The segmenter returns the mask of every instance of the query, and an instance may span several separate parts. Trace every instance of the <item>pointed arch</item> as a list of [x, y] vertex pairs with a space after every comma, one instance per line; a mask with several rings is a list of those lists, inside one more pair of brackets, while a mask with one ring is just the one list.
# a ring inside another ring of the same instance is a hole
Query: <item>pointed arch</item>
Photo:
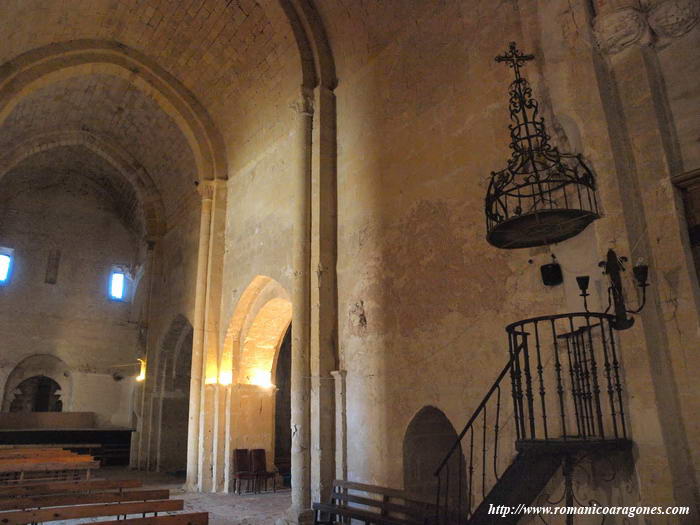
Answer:
[[144, 230], [149, 238], [157, 238], [165, 232], [166, 225], [164, 204], [160, 192], [150, 175], [140, 163], [127, 151], [114, 142], [101, 137], [93, 132], [82, 130], [63, 130], [32, 135], [6, 154], [0, 160], [0, 179], [17, 165], [34, 154], [65, 146], [83, 146], [105, 160], [123, 176], [124, 182], [132, 188], [138, 197], [143, 209]]
[[[406, 429], [403, 446], [404, 476], [404, 489], [415, 497], [427, 501], [433, 501], [436, 492], [438, 480], [434, 475], [436, 469], [458, 439], [458, 435], [454, 427], [443, 411], [433, 406], [424, 406], [414, 416]], [[450, 460], [450, 497], [458, 497], [459, 477], [464, 475], [466, 466], [464, 458], [461, 452], [452, 456]]]
[[277, 353], [291, 321], [292, 315], [292, 305], [289, 294], [280, 283], [270, 277], [258, 275], [251, 282], [240, 297], [233, 314], [226, 335], [221, 367], [222, 374], [231, 373], [230, 377], [225, 378], [224, 382], [229, 382], [249, 384], [253, 381], [251, 375], [254, 370], [264, 370], [272, 374], [276, 365]]
[[64, 361], [57, 357], [49, 354], [36, 354], [27, 357], [18, 362], [8, 377], [5, 383], [2, 411], [6, 412], [10, 410], [10, 405], [14, 397], [14, 393], [17, 388], [25, 379], [37, 376], [44, 376], [56, 382], [60, 387], [63, 409], [69, 411], [72, 405], [73, 383], [72, 370]]
[[160, 106], [176, 123], [186, 138], [194, 154], [199, 180], [227, 179], [225, 146], [222, 137], [206, 110], [178, 80], [143, 54], [120, 43], [100, 40], [77, 40], [52, 44], [23, 53], [0, 67], [0, 123], [4, 121], [21, 99], [42, 87], [65, 78], [102, 73], [124, 78], [156, 101]]

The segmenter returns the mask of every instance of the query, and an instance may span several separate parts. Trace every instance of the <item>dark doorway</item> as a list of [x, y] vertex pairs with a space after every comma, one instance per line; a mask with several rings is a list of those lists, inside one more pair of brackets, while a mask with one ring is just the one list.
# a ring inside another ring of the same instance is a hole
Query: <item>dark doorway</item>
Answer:
[[[434, 474], [436, 469], [455, 443], [458, 436], [453, 426], [442, 411], [432, 406], [426, 406], [417, 413], [409, 425], [405, 434], [403, 451], [404, 463], [404, 489], [419, 499], [428, 502], [434, 501], [437, 489], [437, 478]], [[462, 454], [454, 454], [450, 461], [450, 493], [459, 486], [460, 471], [464, 475], [465, 463]], [[457, 497], [456, 491], [450, 497]]]
[[15, 391], [15, 396], [10, 405], [10, 412], [58, 412], [62, 411], [62, 402], [60, 399], [60, 394], [61, 386], [51, 378], [41, 375], [29, 378], [21, 382]]
[[277, 389], [275, 401], [275, 464], [287, 487], [291, 486], [291, 326], [285, 335], [279, 351], [275, 372], [275, 382]]

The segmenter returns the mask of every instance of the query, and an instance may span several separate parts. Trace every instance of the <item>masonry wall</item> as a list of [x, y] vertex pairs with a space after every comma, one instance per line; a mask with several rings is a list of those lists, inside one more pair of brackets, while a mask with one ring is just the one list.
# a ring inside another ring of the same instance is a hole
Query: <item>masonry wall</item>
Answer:
[[[698, 430], [692, 414], [698, 392], [686, 377], [689, 355], [684, 349], [697, 344], [697, 289], [688, 254], [686, 233], [671, 176], [683, 170], [658, 167], [670, 147], [661, 145], [665, 125], [675, 128], [673, 147], [681, 149], [687, 170], [698, 149], [688, 110], [699, 90], [687, 75], [697, 67], [687, 49], [697, 37], [697, 28], [654, 49], [639, 43], [615, 56], [597, 50], [591, 13], [585, 3], [557, 2], [478, 2], [404, 3], [398, 8], [371, 2], [361, 14], [332, 3], [319, 3], [338, 68], [339, 316], [341, 367], [347, 369], [348, 478], [398, 487], [403, 482], [402, 444], [409, 422], [421, 408], [429, 404], [443, 410], [459, 432], [507, 360], [506, 324], [520, 319], [583, 309], [574, 276], [591, 275], [591, 309], [604, 310], [607, 282], [597, 265], [611, 246], [634, 262], [643, 257], [652, 267], [653, 291], [650, 304], [633, 329], [619, 333], [640, 488], [613, 499], [629, 501], [692, 501], [693, 474], [681, 464], [692, 465]], [[554, 146], [583, 155], [596, 174], [604, 217], [574, 239], [540, 249], [498, 250], [486, 243], [483, 204], [490, 172], [504, 168], [509, 155], [507, 91], [513, 72], [493, 60], [513, 40], [538, 59], [524, 68], [542, 108]], [[542, 284], [538, 269], [554, 255], [563, 268], [565, 284], [549, 288]], [[670, 98], [661, 99], [653, 84], [666, 82]], [[649, 63], [660, 60], [661, 71], [649, 71]], [[672, 327], [683, 309], [677, 331]], [[672, 420], [684, 422], [681, 432]], [[670, 115], [660, 109], [670, 103]], [[667, 308], [676, 303], [678, 315]], [[685, 284], [674, 285], [672, 275]]]
[[[289, 31], [273, 49], [266, 62], [247, 64], [242, 73], [244, 77], [264, 78], [250, 97], [242, 97], [234, 100], [213, 117], [219, 124], [227, 147], [229, 174], [227, 189], [226, 225], [220, 333], [222, 342], [237, 303], [245, 289], [257, 275], [265, 275], [278, 281], [287, 291], [291, 292], [293, 273], [292, 265], [293, 217], [295, 202], [293, 188], [295, 164], [299, 156], [302, 142], [298, 134], [297, 124], [299, 118], [301, 77], [293, 37]], [[275, 22], [272, 26], [264, 25], [261, 38], [266, 40], [272, 38]], [[272, 13], [283, 19], [282, 13], [272, 8]]]
[[[1, 183], [4, 204], [0, 226], [0, 244], [14, 249], [15, 261], [11, 282], [0, 289], [0, 363], [0, 390], [4, 391], [6, 379], [15, 367], [28, 357], [45, 353], [63, 361], [68, 366], [62, 381], [72, 383], [72, 395], [63, 401], [63, 411], [91, 411], [97, 414], [99, 425], [129, 426], [131, 422], [131, 395], [134, 384], [133, 369], [120, 366], [135, 363], [137, 329], [131, 315], [131, 301], [119, 302], [108, 298], [110, 270], [113, 264], [125, 264], [135, 268], [139, 246], [137, 234], [127, 230], [95, 183], [78, 176], [59, 177], [50, 176], [30, 190], [10, 174]], [[56, 249], [62, 251], [56, 284], [45, 283], [49, 251]], [[124, 377], [119, 381], [112, 377], [115, 372]]]

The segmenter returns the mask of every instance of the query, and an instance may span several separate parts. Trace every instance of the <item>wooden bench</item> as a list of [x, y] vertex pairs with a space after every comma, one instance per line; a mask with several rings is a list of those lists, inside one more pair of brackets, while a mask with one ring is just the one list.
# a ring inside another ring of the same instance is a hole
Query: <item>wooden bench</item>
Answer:
[[428, 523], [434, 512], [434, 508], [432, 504], [415, 499], [402, 490], [346, 481], [336, 480], [333, 484], [333, 490], [328, 503], [314, 503], [313, 508], [315, 515], [315, 525], [332, 525], [350, 519], [356, 519], [366, 524], [389, 525], [422, 525]]
[[89, 480], [87, 481], [47, 482], [33, 483], [27, 483], [22, 485], [8, 486], [0, 487], [0, 498], [19, 497], [25, 497], [73, 493], [90, 493], [108, 490], [117, 490], [122, 491], [125, 489], [142, 487], [142, 482], [138, 480]]
[[134, 514], [140, 514], [182, 510], [184, 506], [183, 500], [172, 500], [168, 499], [142, 502], [116, 503], [105, 504], [64, 506], [29, 510], [18, 510], [6, 512], [0, 512], [0, 525], [20, 525], [30, 523], [38, 523], [50, 521], [78, 519], [111, 516], [126, 516]]
[[[169, 500], [169, 490], [123, 490], [127, 488], [140, 488], [143, 484], [137, 480], [90, 480], [92, 481], [46, 483], [0, 488], [0, 525], [14, 525], [61, 520], [71, 520], [108, 517], [113, 516], [118, 519], [110, 521], [100, 521], [101, 524], [164, 525], [208, 525], [208, 513], [188, 513], [158, 516], [157, 513], [178, 511], [184, 509], [184, 502], [180, 500]], [[142, 515], [137, 518], [126, 518], [133, 514]], [[154, 516], [146, 517], [146, 513], [153, 513]]]
[[9, 449], [0, 450], [0, 459], [13, 458], [28, 458], [51, 457], [64, 457], [77, 456], [78, 454], [69, 450], [46, 448], [29, 449], [25, 448], [16, 449], [12, 448], [7, 448]]
[[20, 484], [29, 481], [46, 480], [89, 479], [93, 469], [99, 468], [99, 464], [92, 456], [75, 454], [68, 451], [59, 450], [52, 453], [45, 453], [38, 451], [28, 456], [21, 453], [4, 457], [0, 456], [0, 484]]
[[98, 443], [67, 443], [63, 444], [57, 443], [47, 443], [45, 444], [0, 444], [0, 454], [7, 450], [24, 450], [28, 449], [33, 450], [38, 450], [61, 449], [74, 452], [81, 451], [90, 455], [94, 455], [92, 451], [98, 451], [101, 449], [102, 445]]
[[99, 525], [208, 525], [208, 512], [201, 512], [199, 513], [190, 513], [162, 516], [126, 519], [115, 521], [101, 521]]
[[95, 453], [95, 458], [99, 460], [102, 465], [107, 465], [115, 463], [120, 464], [128, 461], [130, 453], [130, 443], [123, 444], [117, 443], [106, 443], [102, 445], [100, 450]]
[[169, 490], [137, 490], [135, 491], [109, 492], [99, 492], [80, 494], [68, 494], [35, 496], [8, 498], [0, 499], [0, 511], [11, 510], [24, 510], [32, 508], [40, 508], [73, 505], [77, 505], [101, 503], [112, 503], [138, 501], [160, 500], [169, 498]]

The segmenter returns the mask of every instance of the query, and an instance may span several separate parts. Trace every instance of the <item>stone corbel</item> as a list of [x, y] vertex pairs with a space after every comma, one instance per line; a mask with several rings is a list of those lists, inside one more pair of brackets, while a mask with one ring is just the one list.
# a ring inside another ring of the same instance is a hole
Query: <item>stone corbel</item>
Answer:
[[696, 0], [668, 0], [654, 6], [650, 11], [648, 17], [648, 23], [655, 34], [663, 41], [673, 38], [677, 38], [689, 32], [697, 23], [700, 18], [700, 1]]
[[647, 45], [651, 42], [652, 38], [650, 29], [646, 21], [644, 13], [634, 8], [625, 8], [606, 15], [596, 17], [594, 24], [594, 33], [598, 47], [604, 52], [611, 54], [617, 53], [634, 44]]
[[302, 93], [299, 99], [294, 102], [290, 106], [292, 110], [299, 114], [309, 116], [313, 116], [314, 112], [314, 101], [313, 92], [305, 88], [302, 88]]
[[610, 54], [615, 54], [632, 45], [649, 45], [654, 44], [663, 46], [670, 38], [677, 38], [689, 32], [697, 23], [700, 18], [700, 0], [663, 0], [652, 5], [644, 11], [630, 7], [626, 7], [610, 13], [597, 16], [593, 24], [594, 33], [598, 47], [604, 52]]
[[204, 180], [197, 184], [197, 190], [202, 200], [212, 200], [214, 195], [214, 185], [213, 181], [208, 180]]

